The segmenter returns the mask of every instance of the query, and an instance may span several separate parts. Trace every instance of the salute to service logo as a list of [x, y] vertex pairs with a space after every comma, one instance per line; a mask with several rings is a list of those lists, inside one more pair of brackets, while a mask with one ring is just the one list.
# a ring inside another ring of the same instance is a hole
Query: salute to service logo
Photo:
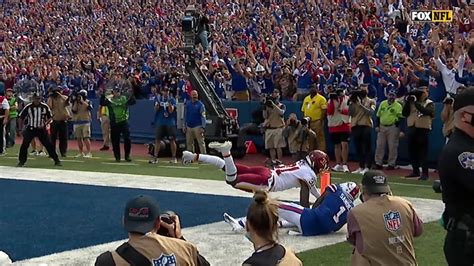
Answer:
[[453, 20], [453, 11], [451, 10], [433, 10], [429, 11], [411, 11], [411, 20], [415, 22], [452, 22]]

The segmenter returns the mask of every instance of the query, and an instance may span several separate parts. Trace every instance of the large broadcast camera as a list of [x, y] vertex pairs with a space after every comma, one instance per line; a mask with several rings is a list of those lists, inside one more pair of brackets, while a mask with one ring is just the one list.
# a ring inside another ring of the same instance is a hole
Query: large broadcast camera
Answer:
[[194, 5], [191, 5], [186, 8], [184, 16], [182, 20], [182, 30], [184, 37], [184, 51], [188, 53], [192, 53], [195, 49], [196, 39], [198, 32], [198, 24], [199, 26], [201, 16], [197, 11]]
[[[185, 66], [185, 70], [188, 74], [188, 78], [194, 90], [198, 91], [200, 98], [206, 109], [206, 122], [205, 137], [206, 141], [216, 141], [220, 142], [228, 140], [233, 142], [235, 148], [236, 146], [238, 135], [238, 120], [230, 116], [215, 90], [214, 84], [208, 80], [207, 76], [201, 71], [196, 61], [196, 39], [199, 33], [198, 32], [202, 17], [194, 5], [190, 5], [186, 8], [182, 23], [182, 30], [184, 38], [184, 47], [180, 48], [185, 52], [186, 57]], [[236, 158], [242, 157], [244, 153], [236, 152], [236, 150], [232, 150], [233, 156]]]

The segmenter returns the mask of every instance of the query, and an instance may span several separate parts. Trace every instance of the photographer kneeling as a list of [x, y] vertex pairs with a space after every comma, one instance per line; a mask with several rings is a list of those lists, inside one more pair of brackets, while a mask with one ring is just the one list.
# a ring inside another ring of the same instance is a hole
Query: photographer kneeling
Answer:
[[309, 140], [316, 138], [316, 133], [310, 128], [308, 126], [310, 119], [306, 117], [300, 120], [299, 121], [295, 113], [291, 113], [286, 123], [286, 126], [283, 132], [283, 136], [287, 139], [290, 153], [292, 154], [292, 158], [296, 161], [304, 158], [307, 154], [309, 150]]
[[[140, 195], [129, 200], [125, 207], [123, 221], [124, 228], [129, 234], [129, 238], [127, 242], [123, 244], [114, 251], [108, 251], [97, 257], [95, 265], [99, 266], [104, 265], [169, 265], [173, 263], [173, 265], [210, 265], [205, 258], [198, 253], [196, 246], [186, 241], [181, 233], [181, 227], [178, 215], [164, 215], [160, 216], [159, 205], [155, 199], [149, 196]], [[165, 231], [166, 236], [158, 234], [163, 231]], [[159, 230], [164, 227], [166, 230]]]
[[[421, 180], [426, 180], [429, 178], [428, 173], [428, 168], [426, 160], [428, 152], [429, 142], [428, 143], [430, 130], [431, 132], [432, 122], [435, 112], [434, 107], [435, 109], [434, 103], [428, 99], [428, 87], [420, 87], [408, 94], [402, 113], [407, 119], [407, 124], [408, 130], [407, 134], [408, 142], [408, 149], [413, 170], [413, 172], [406, 177], [410, 178], [417, 177]], [[422, 173], [420, 178], [420, 164], [422, 168]]]

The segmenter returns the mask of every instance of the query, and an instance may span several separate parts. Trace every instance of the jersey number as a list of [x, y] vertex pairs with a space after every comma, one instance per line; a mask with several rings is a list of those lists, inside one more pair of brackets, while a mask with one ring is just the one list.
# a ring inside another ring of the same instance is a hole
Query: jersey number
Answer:
[[339, 218], [346, 210], [346, 208], [342, 206], [341, 206], [338, 212], [338, 213], [333, 216], [333, 221], [334, 219], [335, 223], [339, 223]]
[[299, 166], [295, 163], [284, 167], [278, 168], [275, 170], [277, 174], [278, 175], [279, 175], [284, 172], [287, 172], [297, 170], [299, 169]]

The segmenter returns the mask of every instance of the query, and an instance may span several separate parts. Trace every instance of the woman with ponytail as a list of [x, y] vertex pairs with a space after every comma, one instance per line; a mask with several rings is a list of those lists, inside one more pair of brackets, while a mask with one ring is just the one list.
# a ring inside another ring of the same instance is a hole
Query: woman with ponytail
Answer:
[[264, 191], [257, 191], [254, 196], [253, 201], [248, 209], [246, 219], [246, 236], [254, 245], [254, 252], [251, 257], [244, 261], [243, 266], [253, 265], [251, 266], [263, 265], [267, 266], [274, 265], [302, 265], [302, 262], [297, 258], [293, 252], [278, 244], [278, 203], [268, 197], [268, 193]]

